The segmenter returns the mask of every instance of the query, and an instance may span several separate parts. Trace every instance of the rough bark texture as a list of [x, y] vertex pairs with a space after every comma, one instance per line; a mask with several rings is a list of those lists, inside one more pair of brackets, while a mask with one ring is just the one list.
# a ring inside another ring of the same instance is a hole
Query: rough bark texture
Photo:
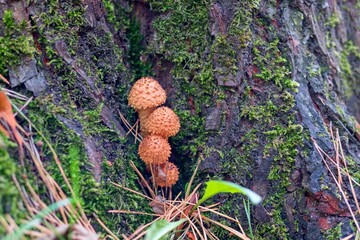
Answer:
[[[335, 230], [341, 230], [339, 237], [352, 234], [350, 213], [339, 197], [336, 186], [312, 143], [313, 138], [330, 156], [334, 151], [329, 132], [331, 127], [338, 128], [353, 176], [359, 181], [360, 147], [360, 108], [359, 76], [360, 54], [360, 3], [356, 1], [303, 1], [299, 0], [287, 1], [226, 0], [212, 1], [122, 1], [76, 0], [70, 1], [35, 1], [28, 4], [21, 1], [0, 1], [0, 10], [11, 9], [16, 22], [25, 19], [32, 27], [30, 33], [37, 51], [34, 57], [24, 57], [19, 66], [10, 66], [7, 75], [13, 86], [24, 87], [36, 96], [36, 106], [28, 112], [44, 111], [54, 117], [63, 128], [75, 133], [80, 139], [95, 178], [105, 186], [108, 179], [128, 182], [133, 180], [126, 165], [129, 160], [136, 159], [136, 146], [132, 146], [133, 139], [124, 140], [126, 131], [119, 119], [118, 110], [134, 124], [136, 115], [127, 105], [127, 94], [132, 83], [141, 76], [152, 75], [161, 83], [168, 95], [167, 105], [173, 108], [181, 118], [182, 130], [171, 142], [173, 150], [172, 161], [180, 166], [182, 179], [175, 190], [182, 190], [190, 175], [189, 166], [193, 166], [199, 157], [203, 159], [197, 179], [198, 183], [210, 177], [230, 180], [251, 188], [264, 197], [264, 203], [252, 209], [254, 230], [257, 239], [319, 239], [337, 236]], [[242, 198], [222, 196], [217, 199], [224, 202], [222, 210], [241, 219], [246, 227]], [[104, 170], [105, 161], [113, 162], [114, 171]], [[111, 226], [125, 232], [124, 225]], [[225, 233], [215, 230], [222, 240]], [[61, 140], [53, 136], [56, 143]]]

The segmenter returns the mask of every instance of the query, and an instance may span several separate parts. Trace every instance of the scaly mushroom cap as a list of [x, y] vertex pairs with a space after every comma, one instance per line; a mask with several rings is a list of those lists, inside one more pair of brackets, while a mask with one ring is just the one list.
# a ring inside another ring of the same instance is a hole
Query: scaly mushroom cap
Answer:
[[161, 187], [170, 187], [176, 183], [179, 177], [179, 172], [178, 168], [174, 164], [170, 162], [166, 162], [158, 167], [155, 179], [156, 184]]
[[143, 128], [145, 132], [147, 132], [152, 135], [158, 135], [167, 138], [171, 136], [175, 136], [178, 132], [180, 128], [180, 122], [178, 117], [175, 112], [171, 109], [167, 107], [160, 107], [156, 109], [155, 109], [147, 119], [144, 123], [144, 127]]
[[153, 135], [149, 135], [144, 138], [141, 142], [139, 146], [139, 155], [142, 160], [147, 164], [160, 164], [164, 163], [169, 159], [171, 152], [171, 148], [167, 140], [167, 139], [164, 138], [160, 136]]
[[138, 111], [144, 109], [156, 107], [162, 105], [166, 100], [166, 92], [156, 80], [150, 77], [143, 77], [136, 81], [132, 87], [129, 94], [128, 99], [128, 104], [134, 108]]

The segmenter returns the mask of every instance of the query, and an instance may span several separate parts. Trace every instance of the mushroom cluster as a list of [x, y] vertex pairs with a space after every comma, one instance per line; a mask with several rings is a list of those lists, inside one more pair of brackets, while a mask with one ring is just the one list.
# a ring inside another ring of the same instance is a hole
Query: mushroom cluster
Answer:
[[155, 170], [154, 177], [153, 179], [158, 186], [163, 187], [171, 187], [176, 183], [179, 177], [179, 172], [177, 167], [172, 163], [168, 161], [171, 154], [171, 147], [168, 141], [168, 138], [177, 134], [180, 129], [180, 122], [178, 117], [172, 109], [161, 105], [165, 103], [166, 99], [166, 92], [156, 80], [150, 77], [143, 77], [136, 81], [130, 91], [128, 98], [128, 104], [138, 112], [140, 123], [140, 130], [144, 138], [140, 143], [138, 152], [140, 157], [151, 169]]

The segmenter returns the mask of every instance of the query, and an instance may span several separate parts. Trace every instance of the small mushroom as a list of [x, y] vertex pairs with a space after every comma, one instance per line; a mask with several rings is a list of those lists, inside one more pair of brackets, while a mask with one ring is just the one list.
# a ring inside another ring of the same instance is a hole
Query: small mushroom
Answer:
[[164, 138], [160, 136], [152, 135], [147, 135], [141, 142], [139, 146], [139, 155], [142, 160], [147, 164], [160, 164], [164, 163], [169, 159], [171, 152], [171, 148], [167, 140], [167, 139]]
[[158, 186], [163, 187], [170, 187], [176, 183], [179, 177], [179, 172], [178, 168], [174, 164], [170, 162], [167, 162], [163, 164], [158, 166], [157, 171], [155, 175], [155, 181]]
[[175, 112], [171, 109], [167, 107], [159, 107], [153, 111], [144, 124], [144, 131], [152, 135], [158, 135], [167, 138], [171, 136], [175, 136], [178, 132], [180, 128], [180, 122], [178, 117]]
[[146, 120], [149, 115], [154, 111], [156, 107], [162, 105], [166, 100], [166, 92], [156, 80], [150, 77], [143, 77], [138, 80], [134, 84], [129, 92], [128, 101], [129, 106], [133, 107], [137, 111], [139, 115], [140, 123], [143, 124]]

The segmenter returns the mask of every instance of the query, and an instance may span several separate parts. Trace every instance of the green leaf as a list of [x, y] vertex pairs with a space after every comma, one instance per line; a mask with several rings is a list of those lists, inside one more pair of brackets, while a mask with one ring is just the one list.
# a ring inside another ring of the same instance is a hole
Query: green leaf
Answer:
[[158, 240], [160, 239], [173, 230], [185, 221], [186, 221], [186, 219], [182, 219], [178, 221], [174, 222], [169, 222], [163, 219], [162, 219], [153, 223], [149, 228], [145, 237], [145, 240]]
[[196, 205], [195, 208], [208, 199], [219, 193], [240, 193], [245, 195], [249, 197], [250, 201], [254, 204], [258, 204], [261, 202], [262, 198], [256, 193], [247, 188], [246, 188], [234, 183], [226, 181], [215, 180], [211, 180], [207, 182], [206, 183], [206, 187], [205, 192], [203, 196]]

